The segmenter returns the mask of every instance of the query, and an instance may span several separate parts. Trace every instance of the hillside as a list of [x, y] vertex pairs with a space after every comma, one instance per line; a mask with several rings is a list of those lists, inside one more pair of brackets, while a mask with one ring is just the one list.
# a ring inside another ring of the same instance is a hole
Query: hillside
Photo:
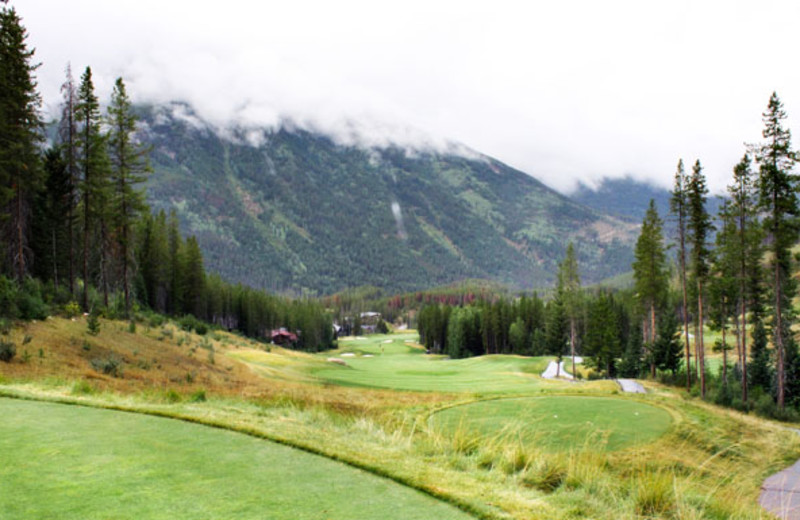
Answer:
[[330, 139], [301, 130], [281, 130], [265, 133], [260, 143], [243, 134], [222, 137], [184, 104], [141, 108], [142, 138], [152, 145], [153, 173], [147, 191], [153, 207], [177, 210], [183, 231], [197, 235], [209, 267], [231, 280], [274, 290], [290, 290], [300, 293], [331, 293], [346, 287], [372, 285], [394, 291], [413, 290], [467, 278], [485, 278], [524, 288], [548, 285], [570, 239], [576, 242], [583, 279], [589, 283], [629, 269], [636, 225], [583, 206], [555, 192], [533, 178], [488, 157], [422, 152], [411, 153], [397, 148], [374, 149], [340, 146]]
[[[570, 197], [579, 203], [585, 205], [598, 211], [636, 222], [641, 222], [648, 208], [650, 199], [654, 200], [660, 216], [670, 228], [672, 224], [669, 213], [671, 195], [670, 190], [656, 185], [627, 176], [622, 178], [604, 178], [600, 184], [593, 188], [581, 182]], [[714, 195], [709, 195], [707, 202], [707, 211], [712, 215], [717, 215], [721, 203], [720, 197]]]

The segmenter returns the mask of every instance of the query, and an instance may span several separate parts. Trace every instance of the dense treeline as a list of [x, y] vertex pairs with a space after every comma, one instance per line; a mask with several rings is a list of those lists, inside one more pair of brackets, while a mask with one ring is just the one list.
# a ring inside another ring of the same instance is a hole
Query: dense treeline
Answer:
[[[567, 313], [563, 291], [557, 291], [555, 295], [546, 301], [537, 295], [498, 299], [494, 302], [480, 301], [473, 304], [453, 306], [445, 304], [426, 305], [419, 312], [418, 327], [422, 344], [432, 353], [441, 353], [457, 358], [490, 354], [551, 355], [562, 357], [570, 357], [570, 321]], [[665, 315], [664, 320], [672, 320], [661, 328], [665, 333], [656, 337], [656, 347], [644, 351], [641, 328], [635, 317], [635, 296], [632, 290], [612, 292], [603, 290], [581, 292], [575, 303], [574, 337], [577, 353], [589, 357], [585, 361], [592, 365], [597, 375], [637, 377], [652, 363], [658, 370], [676, 372], [680, 366], [680, 346], [674, 333], [677, 326], [677, 314]]]
[[76, 83], [68, 66], [61, 90], [63, 98], [56, 136], [46, 149], [35, 75], [37, 65], [26, 43], [27, 34], [14, 8], [3, 7], [0, 11], [0, 218], [4, 256], [0, 270], [0, 310], [4, 318], [40, 318], [62, 306], [79, 304], [85, 312], [132, 319], [141, 308], [177, 317], [189, 316], [256, 337], [268, 337], [271, 328], [283, 327], [299, 332], [298, 348], [314, 350], [331, 347], [333, 339], [332, 319], [318, 302], [293, 301], [237, 285], [233, 285], [205, 272], [202, 252], [195, 237], [182, 238], [175, 215], [151, 214], [143, 187], [150, 171], [149, 150], [138, 141], [136, 118], [123, 78], [118, 78], [104, 113], [95, 91], [91, 68], [87, 67]]

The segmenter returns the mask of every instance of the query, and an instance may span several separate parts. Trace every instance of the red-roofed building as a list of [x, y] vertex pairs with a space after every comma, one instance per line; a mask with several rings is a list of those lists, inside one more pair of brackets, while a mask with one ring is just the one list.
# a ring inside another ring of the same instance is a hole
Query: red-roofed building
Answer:
[[288, 331], [284, 328], [280, 328], [271, 331], [271, 340], [273, 344], [279, 345], [283, 345], [296, 343], [298, 339], [297, 335], [293, 333]]

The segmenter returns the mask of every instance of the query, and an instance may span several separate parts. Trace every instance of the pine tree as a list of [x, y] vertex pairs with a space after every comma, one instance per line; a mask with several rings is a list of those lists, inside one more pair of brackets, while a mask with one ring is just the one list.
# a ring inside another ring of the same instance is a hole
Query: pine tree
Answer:
[[687, 187], [688, 219], [687, 225], [689, 238], [692, 248], [691, 253], [692, 275], [695, 286], [697, 301], [695, 323], [695, 339], [698, 356], [698, 368], [700, 379], [701, 395], [704, 399], [706, 392], [704, 344], [703, 337], [705, 285], [709, 271], [709, 257], [710, 253], [707, 242], [709, 235], [713, 228], [705, 206], [706, 202], [707, 188], [699, 159], [695, 164]]
[[34, 275], [43, 280], [51, 280], [57, 290], [67, 274], [68, 260], [67, 254], [68, 246], [68, 235], [67, 222], [64, 217], [66, 213], [70, 188], [66, 165], [58, 148], [50, 148], [45, 153], [44, 169], [45, 177], [45, 188], [37, 194], [33, 214], [31, 247], [36, 261], [33, 266]]
[[589, 303], [587, 330], [583, 346], [585, 353], [591, 356], [596, 367], [605, 372], [608, 377], [614, 377], [616, 373], [616, 360], [623, 353], [620, 338], [619, 322], [613, 308], [613, 299], [610, 294], [601, 291], [593, 301]]
[[572, 360], [572, 373], [575, 374], [575, 361], [578, 321], [581, 308], [581, 285], [574, 246], [571, 242], [567, 248], [564, 260], [559, 266], [557, 291], [560, 295], [561, 300], [563, 304], [566, 317], [569, 324], [569, 333], [570, 353]]
[[205, 274], [202, 255], [196, 238], [192, 236], [186, 240], [185, 249], [182, 260], [183, 283], [182, 292], [183, 298], [184, 312], [198, 317], [204, 315], [204, 308]]
[[59, 124], [58, 134], [68, 181], [68, 194], [64, 217], [68, 235], [67, 240], [68, 252], [68, 285], [70, 294], [74, 297], [75, 293], [75, 232], [77, 201], [77, 188], [80, 177], [78, 141], [79, 137], [76, 116], [78, 97], [76, 88], [70, 65], [66, 67], [66, 79], [61, 88], [63, 99], [61, 120]]
[[[663, 242], [662, 222], [658, 215], [655, 205], [655, 201], [651, 198], [649, 207], [643, 221], [641, 231], [634, 250], [635, 259], [632, 266], [634, 271], [635, 289], [642, 317], [644, 334], [648, 348], [653, 348], [657, 334], [657, 309], [663, 305], [666, 295], [668, 284], [668, 273], [666, 265], [666, 255]], [[656, 362], [651, 354], [651, 376], [655, 378]]]
[[712, 253], [711, 276], [708, 283], [709, 295], [709, 316], [711, 324], [715, 329], [722, 332], [722, 338], [719, 346], [723, 353], [723, 383], [727, 388], [727, 353], [729, 349], [726, 338], [729, 320], [737, 315], [737, 309], [740, 298], [739, 290], [740, 286], [737, 279], [741, 253], [739, 238], [737, 231], [736, 219], [737, 215], [731, 211], [730, 203], [726, 199], [720, 208], [719, 218], [722, 227], [716, 235], [716, 246]]
[[136, 118], [122, 78], [118, 78], [115, 84], [108, 110], [109, 135], [108, 140], [110, 146], [111, 176], [113, 187], [112, 215], [114, 216], [118, 249], [122, 271], [122, 280], [126, 314], [130, 311], [130, 270], [132, 266], [132, 240], [133, 224], [147, 207], [143, 191], [138, 187], [146, 181], [146, 175], [150, 170], [147, 160], [148, 150], [135, 141], [134, 136], [136, 129]]
[[751, 168], [751, 161], [749, 155], [745, 154], [742, 159], [734, 168], [734, 182], [728, 189], [730, 196], [730, 211], [735, 217], [735, 233], [738, 246], [735, 251], [736, 259], [736, 276], [738, 283], [738, 310], [736, 314], [736, 327], [741, 347], [739, 353], [741, 372], [742, 400], [745, 404], [748, 400], [748, 366], [747, 333], [748, 311], [751, 315], [750, 320], [752, 324], [761, 320], [762, 313], [763, 271], [761, 264], [763, 255], [763, 233], [757, 217], [757, 180]]
[[682, 318], [683, 322], [686, 359], [687, 392], [691, 389], [692, 379], [691, 350], [689, 331], [689, 317], [686, 255], [686, 232], [688, 205], [687, 193], [688, 187], [688, 180], [686, 176], [683, 162], [680, 158], [677, 167], [673, 190], [671, 194], [670, 209], [677, 221], [678, 257], [682, 295]]
[[[101, 123], [99, 103], [94, 91], [91, 70], [88, 66], [82, 76], [78, 92], [78, 103], [76, 107], [76, 120], [79, 126], [79, 139], [80, 155], [78, 161], [83, 176], [81, 185], [83, 217], [84, 221], [83, 230], [83, 308], [89, 310], [88, 294], [90, 282], [90, 256], [95, 247], [100, 253], [100, 274], [107, 300], [105, 264], [105, 253], [107, 244], [104, 243], [105, 234], [102, 230], [105, 221], [108, 198], [108, 174], [109, 166], [105, 139], [101, 132]], [[92, 240], [95, 230], [95, 226], [99, 223], [101, 227], [100, 240]]]
[[791, 327], [795, 317], [791, 302], [796, 293], [796, 283], [791, 275], [793, 265], [791, 247], [797, 242], [800, 231], [798, 219], [800, 212], [797, 199], [798, 179], [792, 172], [796, 157], [791, 145], [791, 132], [781, 124], [787, 117], [777, 93], [773, 93], [763, 117], [764, 125], [763, 136], [767, 141], [758, 150], [757, 158], [759, 165], [759, 204], [765, 215], [763, 224], [769, 240], [772, 299], [771, 339], [776, 352], [777, 404], [781, 411], [785, 408], [785, 395], [786, 379], [785, 375], [786, 351], [792, 341]]
[[30, 204], [35, 193], [41, 186], [41, 170], [38, 146], [42, 139], [42, 124], [39, 112], [41, 103], [34, 74], [39, 65], [32, 63], [34, 51], [27, 47], [27, 32], [14, 8], [3, 7], [0, 11], [0, 207], [4, 213], [6, 242], [9, 265], [15, 277], [20, 281], [29, 273]]

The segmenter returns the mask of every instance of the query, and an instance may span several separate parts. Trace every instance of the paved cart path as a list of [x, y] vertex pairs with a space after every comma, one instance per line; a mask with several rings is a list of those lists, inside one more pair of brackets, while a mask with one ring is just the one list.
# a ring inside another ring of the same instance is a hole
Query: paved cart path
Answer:
[[793, 465], [767, 478], [762, 485], [759, 501], [762, 507], [779, 518], [786, 520], [800, 519], [800, 460]]

